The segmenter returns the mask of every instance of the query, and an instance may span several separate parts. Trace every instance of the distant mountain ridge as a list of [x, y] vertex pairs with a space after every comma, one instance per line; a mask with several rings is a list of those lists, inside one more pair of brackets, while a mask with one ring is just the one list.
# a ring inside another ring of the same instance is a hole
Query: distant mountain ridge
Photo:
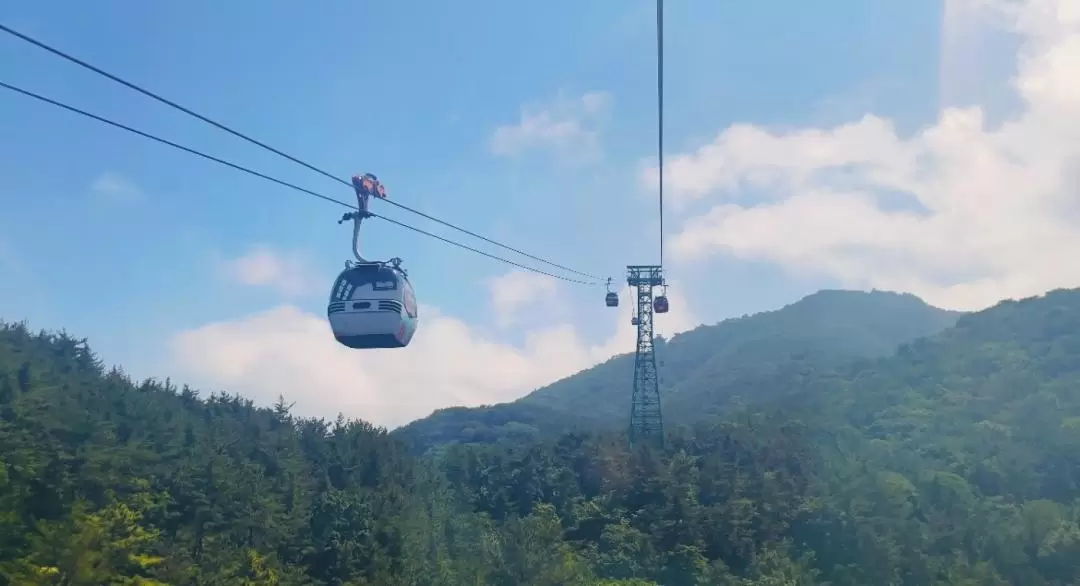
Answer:
[[[735, 397], [760, 401], [772, 395], [755, 388], [754, 381], [781, 372], [798, 372], [828, 368], [853, 359], [886, 356], [902, 344], [940, 332], [954, 324], [963, 313], [932, 307], [914, 295], [880, 291], [823, 290], [776, 310], [726, 320], [714, 325], [704, 325], [666, 340], [658, 339], [656, 352], [660, 368], [662, 401], [668, 424], [688, 423], [722, 409]], [[628, 414], [633, 372], [633, 354], [619, 355], [597, 366], [543, 387], [513, 402], [475, 408], [444, 408], [393, 432], [418, 452], [447, 442], [490, 443], [506, 439], [521, 440], [582, 427], [622, 425]]]

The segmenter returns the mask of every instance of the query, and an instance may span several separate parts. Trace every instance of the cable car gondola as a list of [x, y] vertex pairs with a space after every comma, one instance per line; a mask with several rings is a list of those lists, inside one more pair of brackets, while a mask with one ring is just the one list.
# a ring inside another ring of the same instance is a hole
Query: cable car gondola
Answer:
[[669, 304], [668, 300], [666, 296], [658, 296], [654, 301], [654, 311], [657, 313], [667, 313], [669, 310]]
[[607, 280], [607, 285], [608, 291], [605, 297], [605, 303], [607, 307], [617, 307], [619, 302], [618, 295], [614, 292], [610, 290], [612, 278], [611, 280], [610, 276]]
[[666, 286], [664, 286], [664, 292], [660, 295], [655, 298], [653, 304], [653, 308], [656, 313], [667, 313], [669, 310], [669, 304], [668, 299], [666, 295]]
[[346, 269], [339, 274], [332, 287], [327, 312], [328, 318], [336, 340], [347, 347], [357, 349], [401, 348], [409, 344], [418, 326], [418, 315], [415, 293], [399, 258], [394, 258], [387, 262], [365, 260], [360, 254], [359, 237], [361, 221], [371, 216], [367, 211], [368, 196], [385, 197], [385, 191], [373, 174], [352, 177], [359, 204], [359, 211], [345, 214], [338, 223], [351, 219], [354, 223], [353, 252], [357, 262], [346, 261]]
[[376, 262], [350, 263], [335, 281], [328, 306], [328, 318], [337, 341], [351, 349], [401, 348], [408, 345], [417, 329], [418, 320], [415, 294], [404, 270], [399, 267], [399, 259], [393, 259], [390, 263]]

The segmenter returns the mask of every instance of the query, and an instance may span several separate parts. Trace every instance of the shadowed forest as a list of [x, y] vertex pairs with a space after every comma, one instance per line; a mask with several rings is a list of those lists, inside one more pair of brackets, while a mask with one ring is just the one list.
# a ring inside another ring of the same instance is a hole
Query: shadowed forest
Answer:
[[104, 365], [83, 339], [8, 322], [0, 327], [0, 584], [22, 585], [527, 586], [803, 586], [816, 585], [1065, 586], [1080, 578], [1080, 290], [1063, 290], [969, 314], [941, 311], [909, 295], [824, 291], [782, 309], [699, 328], [659, 343], [667, 437], [663, 449], [629, 448], [622, 419], [628, 411], [633, 357], [621, 356], [506, 405], [443, 410], [391, 433], [361, 421], [307, 419], [293, 416], [288, 397], [267, 408], [228, 394], [206, 396], [168, 381], [137, 381]]

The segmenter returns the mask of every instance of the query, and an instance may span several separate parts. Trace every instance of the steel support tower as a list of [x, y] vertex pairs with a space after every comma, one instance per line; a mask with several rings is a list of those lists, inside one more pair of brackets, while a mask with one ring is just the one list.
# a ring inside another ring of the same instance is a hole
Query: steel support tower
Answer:
[[629, 265], [627, 269], [627, 283], [636, 290], [637, 340], [635, 360], [635, 369], [629, 431], [629, 439], [632, 446], [639, 441], [645, 441], [663, 447], [663, 424], [659, 392], [658, 377], [654, 348], [653, 308], [654, 296], [653, 288], [665, 285], [661, 265]]

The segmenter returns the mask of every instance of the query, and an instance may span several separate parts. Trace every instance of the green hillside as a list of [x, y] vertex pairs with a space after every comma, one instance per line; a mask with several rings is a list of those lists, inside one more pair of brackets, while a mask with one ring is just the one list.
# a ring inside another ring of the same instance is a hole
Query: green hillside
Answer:
[[[858, 566], [864, 577], [858, 583], [991, 584], [1075, 584], [1080, 578], [1080, 342], [1080, 290], [1059, 290], [1038, 298], [1004, 302], [988, 310], [960, 318], [956, 326], [935, 337], [906, 345], [895, 357], [867, 361], [851, 367], [813, 392], [801, 394], [803, 404], [787, 406], [816, 430], [818, 450], [827, 466], [829, 483], [820, 489], [832, 512], [831, 527], [847, 538], [812, 541], [822, 562]], [[887, 564], [874, 574], [865, 569], [871, 564]], [[943, 570], [958, 562], [968, 569]], [[816, 522], [807, 527], [812, 534], [821, 528]]]
[[266, 409], [234, 396], [207, 397], [165, 382], [131, 382], [122, 372], [105, 370], [83, 341], [65, 335], [33, 334], [21, 325], [0, 326], [0, 585], [174, 585], [357, 586], [615, 586], [862, 586], [1064, 586], [1080, 583], [1080, 290], [1066, 290], [965, 315], [944, 331], [902, 346], [887, 356], [855, 358], [793, 376], [783, 369], [757, 375], [754, 391], [768, 397], [671, 430], [664, 450], [629, 449], [624, 433], [590, 429], [531, 441], [449, 446], [418, 459], [396, 437], [362, 422], [309, 420], [291, 416], [286, 400]]
[[[752, 401], [769, 399], [774, 388], [758, 389], [757, 380], [778, 372], [803, 373], [862, 357], [884, 356], [893, 352], [899, 344], [937, 333], [950, 325], [962, 314], [935, 308], [909, 294], [828, 290], [816, 293], [783, 308], [697, 328], [656, 344], [665, 419], [674, 424], [692, 422], [698, 418], [722, 411], [733, 396]], [[634, 355], [624, 355], [540, 389], [512, 403], [476, 408], [446, 408], [393, 432], [419, 451], [441, 444], [456, 442], [488, 443], [502, 439], [536, 438], [543, 435], [587, 427], [623, 425], [628, 415]]]
[[[467, 453], [470, 462], [450, 469], [472, 469], [473, 501], [483, 511], [533, 510], [542, 502], [569, 502], [562, 514], [568, 538], [597, 544], [599, 564], [608, 575], [668, 576], [674, 551], [694, 576], [664, 583], [740, 584], [731, 573], [751, 583], [856, 585], [877, 584], [955, 586], [1005, 585], [1059, 586], [1080, 583], [1080, 289], [1000, 305], [959, 319], [954, 328], [907, 345], [891, 356], [864, 359], [806, 376], [798, 389], [772, 389], [783, 398], [670, 432], [666, 458], [655, 461], [627, 456], [621, 443], [597, 448], [570, 435], [526, 449], [510, 446], [454, 446], [446, 451], [448, 461]], [[761, 389], [788, 384], [785, 374], [758, 380]]]

